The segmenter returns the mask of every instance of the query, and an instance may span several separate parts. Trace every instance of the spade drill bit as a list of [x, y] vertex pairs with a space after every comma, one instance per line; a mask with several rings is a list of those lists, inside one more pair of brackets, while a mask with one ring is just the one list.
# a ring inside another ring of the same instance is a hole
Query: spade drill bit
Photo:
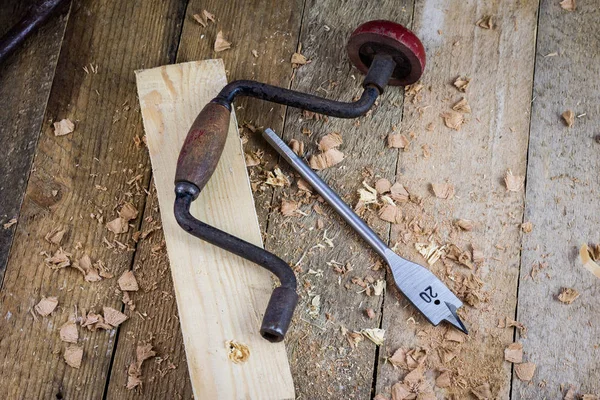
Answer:
[[361, 218], [357, 216], [346, 203], [308, 166], [293, 152], [273, 130], [267, 129], [262, 133], [265, 139], [343, 218], [388, 264], [392, 272], [397, 287], [404, 295], [433, 325], [437, 326], [441, 321], [445, 320], [467, 335], [468, 331], [458, 315], [457, 311], [463, 304], [445, 284], [426, 268], [403, 258], [393, 252]]

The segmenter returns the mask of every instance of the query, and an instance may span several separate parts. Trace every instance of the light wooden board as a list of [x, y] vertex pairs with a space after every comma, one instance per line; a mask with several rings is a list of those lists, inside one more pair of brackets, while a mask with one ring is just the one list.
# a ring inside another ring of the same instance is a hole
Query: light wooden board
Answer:
[[[85, 0], [73, 2], [34, 160], [0, 295], [0, 338], [0, 373], [3, 377], [0, 383], [0, 398], [13, 399], [45, 398], [94, 399], [103, 398], [115, 343], [116, 330], [92, 332], [80, 328], [80, 343], [84, 348], [84, 357], [80, 370], [67, 366], [62, 357], [66, 345], [60, 341], [58, 329], [74, 312], [75, 308], [101, 312], [103, 305], [119, 309], [122, 305], [116, 278], [92, 283], [84, 281], [82, 275], [74, 269], [52, 270], [44, 264], [40, 251], [54, 252], [59, 247], [44, 240], [44, 236], [55, 227], [68, 228], [61, 245], [76, 261], [87, 253], [94, 261], [101, 260], [117, 277], [132, 266], [133, 253], [116, 247], [115, 239], [131, 247], [136, 245], [131, 239], [134, 227], [126, 234], [116, 236], [89, 214], [102, 215], [105, 222], [118, 216], [114, 206], [128, 200], [140, 209], [144, 206], [146, 195], [142, 188], [148, 185], [150, 170], [147, 152], [134, 144], [134, 136], [144, 136], [137, 103], [133, 70], [174, 61], [168, 56], [179, 40], [182, 0], [152, 0], [135, 3], [109, 0]], [[50, 317], [34, 319], [29, 312], [42, 296], [58, 296], [59, 307]], [[67, 117], [75, 122], [75, 131], [70, 135], [55, 137], [50, 121]], [[142, 179], [130, 185], [128, 181], [141, 173]], [[38, 92], [33, 89], [23, 95], [36, 96]], [[113, 245], [112, 249], [103, 244], [103, 237]], [[141, 215], [131, 224], [138, 227]], [[98, 67], [97, 73], [92, 72], [90, 64]]]
[[[533, 232], [524, 236], [518, 304], [518, 319], [528, 327], [528, 338], [522, 340], [527, 360], [538, 364], [532, 385], [514, 378], [512, 399], [560, 398], [572, 384], [579, 395], [590, 394], [600, 395], [599, 375], [600, 371], [600, 280], [583, 268], [578, 255], [578, 248], [584, 243], [600, 243], [598, 217], [600, 210], [598, 195], [600, 161], [598, 157], [600, 146], [594, 139], [600, 132], [600, 94], [598, 83], [600, 72], [600, 32], [597, 27], [600, 14], [597, 4], [579, 1], [575, 12], [564, 11], [555, 1], [542, 1], [540, 13], [528, 167], [525, 219], [534, 223]], [[570, 305], [561, 304], [556, 298], [562, 287], [574, 288], [582, 294]], [[574, 126], [568, 129], [560, 115], [568, 109], [583, 117], [575, 118]], [[533, 266], [541, 262], [548, 264], [532, 280], [531, 273]]]
[[[222, 60], [210, 60], [202, 62], [192, 62], [137, 72], [138, 91], [159, 200], [162, 205], [161, 214], [169, 256], [193, 390], [196, 398], [250, 398], [277, 399], [294, 397], [294, 389], [283, 343], [273, 344], [263, 340], [257, 331], [272, 288], [272, 281], [267, 271], [232, 254], [201, 241], [182, 230], [175, 220], [171, 206], [174, 202], [173, 181], [178, 153], [190, 126], [200, 110], [227, 82]], [[262, 243], [235, 119], [232, 115], [227, 144], [216, 171], [198, 199], [192, 205], [191, 212], [201, 220], [257, 245]], [[229, 358], [226, 343], [229, 339], [249, 346], [251, 355], [246, 364], [234, 364]]]
[[[408, 150], [400, 154], [396, 178], [409, 192], [422, 198], [421, 206], [411, 202], [403, 206], [405, 223], [394, 226], [391, 239], [400, 254], [426, 266], [425, 260], [415, 249], [414, 244], [434, 241], [439, 245], [452, 243], [470, 252], [472, 244], [483, 251], [485, 261], [476, 273], [484, 283], [482, 294], [488, 299], [475, 308], [465, 303], [461, 313], [471, 333], [463, 345], [452, 345], [442, 338], [447, 329], [444, 325], [433, 327], [390, 285], [384, 303], [383, 324], [387, 338], [380, 351], [377, 393], [389, 393], [390, 387], [401, 380], [406, 373], [385, 361], [400, 347], [408, 349], [420, 346], [430, 349], [427, 366], [431, 384], [442, 368], [450, 369], [453, 379], [462, 380], [464, 387], [439, 392], [440, 397], [454, 395], [458, 398], [469, 398], [471, 389], [489, 381], [494, 397], [509, 398], [511, 365], [503, 360], [503, 348], [513, 340], [513, 329], [496, 328], [500, 317], [514, 317], [520, 259], [520, 231], [524, 202], [524, 192], [507, 192], [502, 178], [509, 167], [516, 175], [525, 175], [534, 54], [537, 1], [510, 2], [419, 0], [415, 4], [414, 30], [424, 43], [428, 62], [422, 81], [421, 101], [406, 100], [400, 132], [415, 135]], [[464, 95], [473, 111], [465, 116], [468, 120], [458, 132], [446, 128], [440, 114], [449, 111]], [[430, 268], [454, 290], [460, 288], [460, 277], [469, 274], [469, 269], [450, 263], [448, 267], [439, 261]], [[449, 200], [435, 198], [430, 184], [446, 182], [455, 185], [456, 196]], [[457, 218], [472, 219], [476, 224], [472, 232], [463, 232], [452, 226]], [[471, 81], [466, 93], [461, 93], [452, 84], [459, 75], [470, 77]], [[457, 352], [457, 357], [446, 363], [440, 361], [439, 348], [447, 346]], [[481, 29], [475, 23], [485, 15], [493, 15], [496, 29]], [[418, 234], [407, 225], [414, 219], [426, 234]], [[424, 157], [423, 145], [429, 146], [430, 157]], [[426, 129], [431, 122], [433, 130]]]

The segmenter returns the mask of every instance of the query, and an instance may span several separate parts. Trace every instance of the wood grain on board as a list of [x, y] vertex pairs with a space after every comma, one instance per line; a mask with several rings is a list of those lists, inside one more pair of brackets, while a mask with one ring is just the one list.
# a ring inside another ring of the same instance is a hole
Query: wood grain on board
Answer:
[[[223, 57], [229, 81], [237, 79], [256, 79], [276, 85], [288, 86], [291, 73], [290, 58], [296, 48], [303, 3], [299, 1], [276, 3], [272, 1], [248, 2], [191, 1], [188, 6], [177, 57], [179, 61], [198, 60]], [[171, 362], [178, 366], [161, 377], [164, 366], [151, 366], [148, 374], [149, 378], [144, 384], [143, 395], [153, 398], [173, 397], [181, 394], [185, 399], [191, 391], [176, 303], [165, 249], [155, 250], [165, 240], [162, 231], [155, 231], [147, 242], [142, 240], [136, 251], [134, 268], [139, 275], [140, 285], [151, 287], [151, 291], [133, 294], [136, 309], [150, 316], [142, 318], [134, 314], [127, 328], [119, 335], [107, 398], [131, 398], [137, 395], [125, 389], [123, 385], [127, 378], [127, 367], [134, 355], [138, 338], [151, 334], [160, 357], [169, 357], [165, 363]], [[283, 126], [283, 108], [273, 104], [251, 99], [241, 98], [234, 103], [239, 124], [250, 121], [278, 128]], [[144, 218], [151, 216], [153, 220], [142, 222], [141, 232], [145, 232], [160, 224], [154, 190], [150, 189], [154, 195], [149, 197]], [[255, 202], [260, 222], [265, 221], [270, 208], [271, 190], [255, 191]], [[228, 40], [232, 42], [232, 49], [215, 54], [213, 46], [218, 30], [222, 30]], [[204, 28], [193, 19], [193, 14], [201, 14], [204, 9], [214, 14], [217, 21]], [[248, 142], [245, 146], [246, 152], [254, 152], [262, 144], [262, 151], [267, 147], [257, 133], [258, 141], [246, 131]], [[255, 167], [250, 171], [253, 180], [259, 180]], [[256, 29], [256, 17], [261, 20], [261, 29]], [[265, 162], [275, 159], [267, 154], [264, 158]], [[157, 302], [156, 293], [166, 298]], [[251, 49], [257, 49], [258, 58], [252, 54]]]
[[[104, 305], [120, 309], [121, 301], [115, 278], [101, 282], [90, 283], [74, 268], [54, 270], [45, 265], [43, 251], [52, 254], [60, 247], [43, 239], [54, 228], [67, 230], [60, 246], [72, 255], [72, 263], [87, 253], [93, 261], [101, 260], [116, 277], [131, 267], [132, 259], [131, 227], [127, 234], [116, 235], [106, 230], [105, 223], [117, 217], [117, 208], [125, 202], [131, 202], [140, 210], [147, 196], [142, 189], [147, 185], [150, 173], [147, 154], [135, 145], [134, 138], [144, 135], [138, 113], [133, 70], [165, 63], [174, 58], [183, 13], [181, 1], [146, 1], [137, 3], [105, 0], [101, 1], [77, 1], [73, 2], [44, 121], [70, 118], [75, 124], [75, 131], [69, 135], [56, 137], [50, 124], [44, 124], [36, 152], [32, 174], [28, 184], [0, 298], [0, 312], [2, 316], [0, 352], [2, 381], [0, 385], [0, 396], [6, 398], [102, 398], [110, 365], [116, 330], [92, 332], [80, 327], [79, 334], [84, 353], [81, 369], [67, 367], [62, 357], [66, 345], [59, 340], [58, 328], [77, 312], [80, 316], [83, 310], [101, 311]], [[58, 296], [59, 306], [50, 317], [32, 316], [32, 308], [43, 296]], [[132, 223], [136, 227], [141, 219], [139, 215]]]
[[[527, 339], [522, 339], [526, 360], [538, 364], [532, 383], [522, 382], [514, 377], [512, 399], [559, 398], [573, 385], [575, 395], [600, 394], [599, 376], [600, 372], [600, 281], [583, 267], [578, 255], [578, 248], [585, 243], [595, 244], [600, 242], [598, 223], [599, 146], [597, 136], [599, 132], [600, 94], [598, 82], [600, 71], [600, 33], [597, 28], [600, 11], [593, 3], [579, 2], [574, 12], [563, 10], [557, 2], [543, 1], [540, 9], [535, 78], [527, 177], [525, 220], [533, 223], [533, 232], [524, 235], [517, 318], [528, 327]], [[581, 294], [571, 305], [561, 303], [557, 298], [563, 288], [572, 288]], [[575, 115], [573, 126], [569, 128], [560, 115], [570, 109]]]
[[[494, 397], [509, 398], [511, 365], [503, 360], [503, 350], [513, 339], [513, 328], [497, 328], [499, 318], [514, 317], [516, 303], [520, 258], [520, 225], [523, 213], [524, 191], [508, 192], [502, 179], [508, 169], [518, 176], [525, 176], [533, 69], [537, 6], [536, 2], [451, 2], [443, 0], [416, 1], [413, 29], [423, 42], [429, 62], [421, 81], [423, 87], [417, 95], [407, 97], [400, 132], [412, 139], [407, 151], [400, 153], [396, 178], [414, 198], [403, 206], [405, 221], [392, 229], [391, 242], [397, 243], [397, 253], [426, 266], [426, 260], [415, 250], [415, 243], [457, 246], [470, 255], [474, 247], [483, 253], [484, 262], [471, 269], [448, 260], [439, 260], [429, 268], [465, 301], [460, 313], [470, 332], [462, 344], [443, 339], [448, 326], [433, 327], [389, 284], [385, 299], [382, 326], [386, 331], [386, 340], [380, 351], [376, 392], [389, 395], [391, 386], [402, 380], [407, 371], [395, 368], [387, 360], [398, 348], [411, 349], [419, 346], [427, 351], [428, 381], [432, 384], [444, 368], [449, 369], [454, 387], [438, 395], [465, 398], [476, 387], [488, 383]], [[471, 108], [471, 113], [462, 113], [465, 121], [458, 132], [447, 127], [441, 114], [446, 113], [464, 96]], [[431, 184], [452, 184], [456, 193], [452, 199], [437, 198], [433, 193]], [[472, 232], [462, 231], [453, 224], [458, 218], [475, 221]], [[487, 14], [493, 17], [494, 29], [479, 28], [476, 23]], [[464, 93], [452, 84], [459, 75], [471, 79]], [[474, 278], [470, 289], [462, 281], [472, 274], [483, 282], [482, 289]]]
[[[374, 252], [325, 204], [318, 202], [314, 196], [299, 207], [302, 214], [284, 218], [278, 210], [283, 199], [299, 200], [302, 196], [297, 191], [297, 179], [282, 160], [280, 166], [292, 185], [277, 192], [272, 204], [273, 212], [270, 219], [266, 244], [269, 249], [296, 267], [301, 297], [292, 326], [286, 340], [298, 396], [304, 398], [324, 398], [365, 399], [371, 396], [376, 349], [374, 344], [365, 339], [356, 349], [352, 349], [341, 331], [342, 327], [350, 332], [379, 327], [382, 295], [367, 295], [364, 288], [351, 282], [354, 277], [373, 279], [369, 286], [384, 278], [385, 270], [371, 270], [378, 260]], [[346, 51], [347, 38], [357, 26], [368, 20], [385, 18], [407, 24], [411, 21], [413, 2], [388, 2], [350, 1], [345, 3], [308, 1], [305, 8], [301, 36], [302, 52], [311, 62], [298, 68], [292, 85], [293, 89], [343, 101], [350, 101], [361, 93], [362, 75], [350, 64]], [[344, 142], [338, 149], [347, 155], [343, 162], [319, 173], [353, 208], [358, 199], [357, 192], [363, 180], [372, 185], [377, 176], [394, 179], [398, 150], [387, 148], [385, 138], [393, 127], [401, 123], [403, 90], [389, 87], [369, 116], [354, 120], [330, 118], [326, 121], [306, 120], [300, 110], [288, 108], [284, 133], [275, 129], [288, 142], [293, 138], [304, 142], [307, 157], [319, 153], [316, 143], [327, 133], [340, 132]], [[368, 220], [386, 241], [390, 230], [387, 224], [375, 217]], [[365, 313], [367, 308], [375, 309], [376, 317], [370, 320]], [[352, 270], [343, 275], [334, 270], [345, 266]], [[323, 229], [317, 228], [317, 219], [324, 221]]]
[[[200, 240], [180, 228], [169, 205], [174, 204], [173, 180], [178, 156], [188, 130], [200, 111], [227, 83], [222, 60], [208, 60], [161, 67], [137, 72], [138, 90], [146, 134], [161, 210], [162, 220], [178, 306], [193, 392], [196, 398], [232, 398], [289, 399], [295, 396], [284, 343], [269, 343], [259, 333], [260, 322], [272, 291], [272, 280], [268, 271], [227, 251]], [[227, 141], [216, 170], [196, 201], [190, 207], [191, 213], [204, 222], [257, 245], [263, 246], [235, 117], [232, 112]], [[234, 362], [230, 356], [230, 340], [248, 347], [251, 356], [241, 362]]]
[[[0, 141], [3, 145], [3, 154], [0, 158], [0, 196], [2, 203], [0, 214], [0, 282], [2, 279], [17, 224], [7, 229], [1, 227], [14, 218], [18, 220], [20, 208], [27, 183], [37, 142], [43, 122], [45, 110], [53, 79], [67, 19], [68, 6], [65, 6], [34, 34], [27, 39], [19, 49], [0, 66], [0, 99], [2, 99], [2, 111], [0, 115]], [[24, 16], [30, 2], [7, 0], [0, 3], [0, 37]]]

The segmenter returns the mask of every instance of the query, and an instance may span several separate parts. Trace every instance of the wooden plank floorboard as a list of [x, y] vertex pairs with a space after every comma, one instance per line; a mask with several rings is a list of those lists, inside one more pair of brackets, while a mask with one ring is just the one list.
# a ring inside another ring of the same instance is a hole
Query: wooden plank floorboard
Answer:
[[[3, 148], [3, 155], [0, 159], [0, 196], [2, 203], [0, 210], [0, 282], [2, 281], [16, 226], [5, 229], [1, 226], [14, 218], [18, 218], [21, 205], [31, 168], [33, 157], [43, 121], [45, 109], [53, 79], [67, 19], [68, 6], [66, 6], [36, 33], [31, 36], [19, 49], [0, 66], [0, 96], [2, 108], [0, 115], [0, 142]], [[16, 0], [5, 0], [0, 5], [0, 36], [4, 34], [10, 27], [18, 22], [30, 3]]]
[[[296, 47], [303, 4], [299, 1], [280, 2], [276, 4], [271, 1], [249, 2], [191, 1], [187, 9], [177, 58], [178, 62], [222, 57], [229, 75], [227, 80], [244, 79], [255, 79], [276, 85], [288, 86], [291, 69], [289, 60]], [[124, 386], [127, 378], [127, 367], [134, 357], [137, 341], [151, 335], [159, 356], [165, 357], [177, 367], [161, 378], [159, 369], [165, 370], [162, 365], [150, 365], [142, 392], [146, 398], [189, 398], [191, 389], [173, 289], [168, 260], [163, 246], [158, 252], [152, 249], [164, 242], [163, 231], [155, 231], [147, 242], [142, 239], [135, 256], [134, 269], [139, 276], [140, 286], [152, 289], [132, 294], [137, 310], [148, 315], [143, 319], [136, 313], [132, 313], [132, 320], [120, 330], [108, 392], [108, 399], [122, 399], [138, 397], [135, 392], [126, 390]], [[280, 129], [283, 125], [283, 108], [256, 100], [241, 99], [235, 103], [238, 122], [253, 121]], [[144, 232], [154, 226], [160, 226], [160, 220], [153, 188], [150, 195], [141, 228]], [[259, 221], [265, 221], [269, 210], [272, 191], [255, 191], [255, 202], [260, 216]], [[213, 46], [216, 34], [220, 29], [233, 44], [231, 49], [220, 53], [214, 53]], [[203, 28], [193, 18], [193, 14], [201, 13], [203, 8], [215, 14], [217, 21]], [[264, 149], [264, 142], [249, 135], [246, 151], [251, 152], [256, 150], [257, 143]], [[260, 174], [255, 167], [248, 172], [256, 174], [254, 180]], [[252, 56], [251, 49], [258, 50], [259, 58]], [[261, 20], [261, 29], [257, 29], [255, 22]], [[165, 301], [156, 301], [159, 294]], [[264, 160], [268, 163], [269, 157], [265, 155]]]
[[[396, 178], [411, 194], [421, 199], [403, 204], [404, 222], [393, 227], [391, 242], [398, 243], [397, 253], [426, 266], [426, 260], [415, 250], [415, 243], [446, 245], [454, 244], [470, 253], [473, 246], [482, 251], [486, 261], [472, 271], [449, 260], [438, 260], [430, 269], [463, 299], [468, 292], [463, 291], [462, 279], [473, 273], [483, 281], [483, 288], [470, 291], [482, 300], [476, 307], [475, 296], [465, 303], [460, 313], [471, 333], [462, 345], [442, 339], [449, 326], [432, 327], [421, 315], [395, 288], [389, 285], [384, 304], [383, 323], [387, 339], [381, 349], [377, 378], [377, 392], [389, 396], [391, 387], [403, 379], [407, 372], [386, 361], [399, 347], [408, 350], [419, 346], [428, 352], [426, 366], [428, 383], [432, 384], [443, 368], [449, 369], [453, 387], [446, 391], [438, 390], [438, 397], [469, 398], [471, 390], [486, 382], [490, 384], [494, 398], [509, 398], [511, 365], [503, 361], [503, 348], [513, 340], [513, 330], [497, 328], [499, 318], [514, 316], [520, 255], [520, 231], [524, 202], [524, 192], [507, 192], [502, 178], [509, 167], [517, 176], [525, 174], [534, 55], [537, 2], [455, 2], [443, 0], [416, 0], [413, 29], [424, 42], [428, 57], [428, 65], [421, 81], [424, 87], [417, 96], [406, 99], [400, 132], [413, 137], [407, 151], [400, 154]], [[464, 95], [473, 111], [465, 116], [467, 121], [458, 132], [446, 127], [440, 114], [450, 111]], [[449, 200], [435, 197], [431, 186], [434, 182], [454, 184], [456, 195]], [[474, 220], [474, 231], [464, 233], [453, 225], [458, 218]], [[462, 93], [452, 84], [459, 75], [472, 78], [466, 93]], [[495, 29], [484, 29], [475, 25], [485, 15], [493, 16]], [[445, 362], [440, 359], [445, 347], [456, 357]]]
[[[292, 183], [292, 187], [277, 191], [273, 202], [266, 246], [292, 265], [297, 265], [300, 300], [292, 326], [286, 340], [298, 397], [308, 399], [370, 399], [376, 348], [374, 344], [366, 340], [353, 350], [341, 332], [342, 327], [351, 331], [378, 327], [382, 297], [358, 292], [364, 289], [350, 282], [355, 277], [371, 277], [376, 281], [384, 278], [385, 270], [372, 271], [378, 258], [335, 213], [332, 209], [312, 198], [300, 208], [307, 216], [284, 217], [279, 210], [283, 198], [298, 200], [296, 180], [284, 161], [279, 164]], [[390, 19], [406, 24], [411, 23], [412, 1], [388, 1], [384, 2], [350, 1], [344, 3], [309, 1], [305, 10], [301, 34], [302, 52], [311, 62], [297, 69], [293, 89], [347, 102], [361, 93], [362, 75], [351, 66], [345, 51], [348, 38], [353, 30], [363, 22], [373, 19]], [[363, 180], [372, 186], [376, 177], [394, 178], [398, 151], [386, 148], [385, 135], [401, 121], [403, 89], [389, 87], [370, 116], [354, 120], [330, 118], [328, 122], [304, 120], [298, 109], [288, 109], [284, 133], [274, 129], [288, 141], [294, 138], [305, 143], [307, 156], [318, 153], [316, 144], [326, 133], [341, 132], [344, 142], [339, 148], [348, 157], [341, 163], [319, 174], [353, 207], [358, 199], [357, 192]], [[370, 222], [386, 241], [389, 231], [387, 224], [377, 218], [371, 218]], [[353, 270], [343, 275], [337, 274], [331, 261], [349, 265]], [[376, 317], [370, 321], [365, 314], [367, 308], [375, 309]], [[320, 215], [311, 207], [321, 205], [325, 215]], [[316, 221], [320, 218], [324, 223], [324, 229], [316, 229]], [[310, 137], [302, 133], [303, 128], [312, 130]], [[325, 237], [332, 238], [333, 248], [328, 245]]]
[[[578, 248], [584, 243], [600, 243], [598, 225], [599, 145], [596, 138], [600, 124], [600, 94], [598, 82], [600, 71], [600, 33], [597, 28], [600, 11], [595, 3], [578, 2], [576, 12], [564, 11], [556, 1], [542, 1], [540, 13], [528, 166], [525, 220], [533, 223], [533, 231], [523, 237], [522, 261], [518, 303], [518, 319], [528, 327], [528, 338], [522, 340], [527, 360], [538, 364], [532, 384], [513, 378], [512, 399], [563, 398], [563, 394], [572, 385], [577, 395], [594, 394], [600, 397], [600, 322], [597, 315], [600, 305], [600, 281], [583, 267], [578, 257]], [[579, 291], [580, 295], [571, 305], [562, 304], [556, 298], [564, 286]], [[570, 129], [566, 126], [560, 115], [568, 109], [581, 116]], [[547, 266], [532, 279], [532, 269], [540, 263]]]
[[[133, 70], [167, 63], [179, 37], [185, 2], [155, 0], [136, 3], [104, 0], [100, 1], [74, 1], [47, 109], [45, 120], [69, 118], [75, 122], [75, 133], [56, 138], [50, 125], [44, 125], [35, 158], [34, 171], [29, 181], [0, 297], [0, 313], [3, 317], [0, 333], [1, 382], [0, 398], [102, 398], [113, 348], [115, 330], [92, 332], [80, 328], [80, 343], [84, 349], [83, 363], [79, 370], [68, 367], [61, 357], [66, 345], [59, 340], [58, 328], [73, 315], [75, 308], [101, 312], [102, 306], [121, 307], [116, 278], [90, 284], [74, 269], [52, 270], [45, 265], [41, 251], [54, 252], [58, 247], [45, 241], [44, 236], [53, 228], [62, 227], [67, 230], [61, 245], [76, 260], [87, 254], [95, 261], [101, 259], [117, 277], [132, 265], [132, 251], [118, 249], [115, 239], [130, 246], [132, 230], [116, 237], [90, 214], [102, 215], [104, 223], [116, 217], [115, 206], [129, 200], [139, 209], [144, 203], [146, 195], [141, 188], [148, 184], [150, 173], [147, 153], [135, 147], [134, 136], [143, 136], [134, 81]], [[59, 307], [51, 316], [34, 318], [29, 312], [42, 296], [58, 296]], [[142, 178], [126, 184], [139, 173]], [[104, 237], [113, 249], [103, 245]], [[140, 217], [131, 223], [139, 226]]]

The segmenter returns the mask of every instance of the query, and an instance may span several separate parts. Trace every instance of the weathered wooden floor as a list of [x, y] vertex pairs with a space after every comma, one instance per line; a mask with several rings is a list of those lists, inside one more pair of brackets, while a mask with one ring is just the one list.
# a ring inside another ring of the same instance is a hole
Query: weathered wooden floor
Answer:
[[[160, 229], [136, 243], [132, 235], [161, 225], [147, 150], [135, 143], [143, 134], [133, 71], [170, 63], [221, 57], [231, 80], [251, 79], [349, 101], [360, 92], [361, 75], [348, 62], [344, 49], [349, 33], [363, 21], [388, 18], [412, 28], [426, 46], [428, 63], [418, 95], [406, 95], [402, 89], [389, 87], [371, 114], [357, 121], [307, 119], [300, 111], [254, 100], [235, 102], [247, 153], [265, 151], [260, 166], [250, 168], [257, 209], [267, 248], [296, 266], [302, 298], [286, 342], [298, 399], [368, 399], [380, 394], [390, 400], [392, 386], [405, 378], [406, 370], [394, 368], [388, 359], [398, 348], [427, 350], [426, 370], [431, 383], [447, 369], [452, 387], [435, 391], [438, 398], [476, 398], [471, 391], [488, 383], [494, 399], [562, 399], [570, 388], [574, 396], [600, 393], [600, 281], [581, 266], [577, 249], [584, 243], [600, 243], [598, 188], [600, 107], [600, 11], [593, 2], [579, 1], [575, 12], [562, 9], [558, 0], [411, 0], [371, 2], [366, 0], [327, 1], [107, 0], [75, 0], [0, 67], [0, 142], [5, 153], [0, 159], [0, 225], [16, 217], [17, 223], [0, 231], [0, 397], [9, 399], [192, 398], [164, 241]], [[279, 164], [293, 185], [275, 190], [262, 182], [279, 159], [249, 127], [271, 127], [287, 139], [303, 140], [308, 155], [318, 153], [316, 142], [327, 133], [341, 132], [346, 160], [320, 174], [352, 205], [357, 204], [357, 190], [382, 178], [405, 185], [412, 200], [400, 205], [404, 221], [392, 225], [378, 218], [375, 209], [367, 209], [363, 217], [399, 254], [425, 264], [414, 244], [433, 242], [481, 251], [485, 260], [471, 270], [446, 259], [430, 267], [468, 302], [462, 313], [472, 333], [464, 343], [448, 342], [445, 327], [431, 327], [399, 294], [389, 279], [383, 294], [369, 296], [360, 285], [386, 278], [386, 269], [373, 270], [379, 260], [331, 210], [312, 197], [300, 207], [305, 215], [285, 217], [278, 211], [283, 198], [299, 199], [296, 178], [284, 163]], [[40, 253], [59, 249], [43, 237], [57, 226], [67, 230], [61, 245], [76, 260], [85, 254], [104, 262], [116, 277], [133, 268], [142, 289], [132, 295], [136, 310], [124, 307], [114, 278], [89, 284], [74, 270], [50, 271]], [[85, 354], [80, 370], [65, 365], [58, 329], [77, 310], [100, 310], [104, 305], [123, 310], [131, 318], [114, 331], [80, 332]], [[144, 364], [142, 390], [126, 390], [127, 372], [139, 341], [151, 341], [159, 357]], [[128, 233], [115, 237], [103, 224], [117, 216], [114, 205], [129, 200], [140, 211]], [[516, 340], [523, 344], [524, 360], [537, 365], [532, 381], [519, 380], [513, 365], [504, 360], [504, 349]], [[446, 127], [441, 116], [464, 96], [472, 109], [459, 132]], [[25, 10], [23, 1], [6, 0], [0, 4], [0, 35], [19, 19]], [[380, 347], [365, 339], [353, 348], [342, 331], [357, 332], [367, 328], [385, 328], [385, 342]], [[59, 308], [49, 317], [33, 317], [32, 309], [42, 296], [58, 296]], [[51, 122], [65, 118], [75, 121], [76, 130], [70, 135], [55, 138]], [[411, 144], [404, 150], [387, 148], [386, 136], [394, 131], [408, 136]], [[523, 190], [507, 191], [503, 177], [508, 169], [526, 179]], [[433, 183], [453, 183], [456, 193], [452, 199], [436, 198], [430, 188]], [[289, 60], [300, 44], [310, 63], [293, 71]], [[206, 8], [218, 19], [203, 29], [191, 16]], [[230, 50], [215, 54], [213, 44], [219, 29], [233, 45]], [[581, 295], [569, 306], [556, 299], [564, 287], [576, 289]], [[508, 317], [527, 326], [527, 334], [498, 323]], [[453, 221], [462, 218], [476, 222], [471, 232], [457, 230]], [[458, 76], [472, 79], [465, 94], [452, 85]], [[494, 29], [485, 29], [475, 24], [486, 15], [493, 15]], [[569, 108], [576, 116], [573, 126], [568, 128], [560, 115]], [[521, 223], [532, 222], [532, 232], [523, 234]], [[365, 317], [369, 307], [376, 317]]]

